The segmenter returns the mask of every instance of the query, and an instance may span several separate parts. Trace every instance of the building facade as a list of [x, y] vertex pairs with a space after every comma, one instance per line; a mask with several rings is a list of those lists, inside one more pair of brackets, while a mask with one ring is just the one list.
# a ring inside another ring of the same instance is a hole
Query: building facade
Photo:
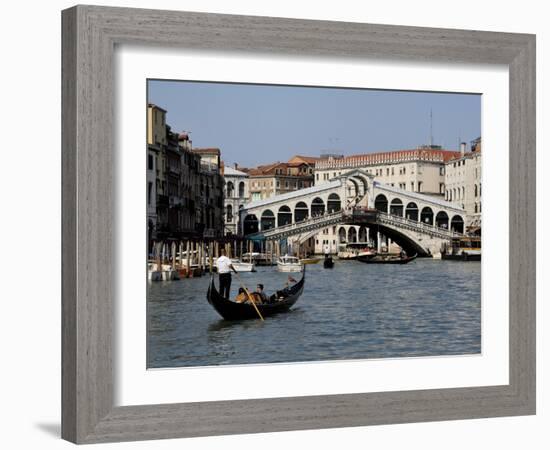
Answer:
[[224, 182], [221, 170], [221, 153], [219, 148], [193, 148], [190, 152], [199, 157], [199, 188], [195, 197], [196, 199], [195, 205], [197, 220], [196, 229], [202, 237], [208, 238], [221, 237], [224, 235]]
[[471, 142], [470, 152], [466, 148], [466, 143], [462, 143], [460, 156], [450, 160], [446, 163], [445, 192], [445, 200], [456, 204], [466, 210], [468, 217], [468, 221], [467, 225], [471, 228], [481, 228], [482, 200], [482, 177], [481, 179], [482, 167], [481, 139], [479, 138]]
[[147, 130], [147, 219], [149, 250], [153, 241], [172, 239], [193, 238], [197, 239], [223, 236], [223, 180], [220, 169], [220, 149], [194, 149], [187, 133], [174, 133], [166, 122], [166, 110], [149, 103], [147, 114], [148, 119]]
[[249, 175], [250, 191], [250, 201], [262, 200], [274, 196], [313, 186], [314, 182], [314, 171], [315, 163], [319, 158], [296, 156], [285, 162], [279, 162], [246, 170]]
[[250, 201], [249, 178], [249, 174], [238, 169], [238, 165], [234, 167], [224, 166], [222, 171], [224, 179], [224, 207], [225, 235], [236, 235], [239, 231], [239, 211], [244, 205]]
[[376, 153], [355, 155], [343, 157], [333, 156], [317, 161], [315, 165], [314, 176], [315, 184], [318, 185], [329, 181], [342, 173], [358, 168], [364, 169], [375, 177], [376, 181], [405, 190], [444, 198], [445, 192], [445, 165], [447, 161], [460, 156], [460, 152], [444, 150], [437, 146], [424, 146], [417, 149], [392, 151]]

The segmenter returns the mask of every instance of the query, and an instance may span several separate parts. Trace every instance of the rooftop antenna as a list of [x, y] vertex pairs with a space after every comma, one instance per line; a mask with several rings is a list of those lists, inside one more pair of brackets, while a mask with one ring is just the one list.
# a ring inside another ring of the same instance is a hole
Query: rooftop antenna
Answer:
[[432, 147], [433, 143], [433, 123], [432, 110], [430, 107], [430, 131], [429, 146]]

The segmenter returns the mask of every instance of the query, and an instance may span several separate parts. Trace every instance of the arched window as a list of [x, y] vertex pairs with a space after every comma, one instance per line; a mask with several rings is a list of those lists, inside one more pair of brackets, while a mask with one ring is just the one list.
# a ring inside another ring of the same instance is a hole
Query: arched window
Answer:
[[341, 203], [340, 198], [337, 193], [333, 193], [329, 195], [327, 203], [327, 209], [328, 213], [336, 212], [340, 211], [341, 207]]
[[324, 202], [321, 198], [317, 197], [312, 200], [311, 207], [311, 216], [313, 217], [321, 215], [323, 215], [325, 211], [325, 206]]
[[338, 230], [339, 242], [342, 243], [346, 243], [347, 241], [347, 235], [346, 231], [344, 227], [340, 227], [339, 232]]
[[388, 211], [388, 201], [384, 194], [379, 194], [375, 199], [375, 209], [387, 213]]
[[296, 204], [294, 211], [294, 218], [295, 222], [299, 222], [307, 219], [309, 214], [309, 209], [305, 202], [300, 202]]
[[477, 197], [478, 195], [478, 188], [477, 184], [475, 185], [474, 186], [474, 196]]
[[229, 224], [230, 223], [233, 221], [233, 216], [232, 205], [230, 204], [228, 204], [226, 210], [226, 220]]
[[348, 243], [358, 242], [357, 241], [357, 229], [356, 231], [355, 227], [350, 227], [348, 231]]
[[292, 223], [292, 214], [291, 210], [288, 206], [284, 205], [279, 208], [277, 216], [277, 225], [280, 227]]
[[262, 231], [266, 231], [270, 229], [275, 227], [275, 216], [272, 211], [268, 209], [263, 212], [261, 216], [261, 222], [260, 226]]
[[446, 212], [442, 211], [438, 212], [435, 219], [436, 225], [437, 226], [441, 228], [445, 228], [448, 229], [449, 225], [449, 218]]
[[238, 194], [239, 198], [241, 198], [245, 197], [245, 185], [244, 181], [242, 181], [239, 183]]
[[229, 198], [233, 197], [234, 193], [234, 186], [232, 182], [230, 180], [226, 185], [226, 196]]
[[403, 205], [402, 201], [398, 198], [394, 198], [391, 202], [390, 207], [390, 214], [398, 216], [403, 217]]
[[420, 216], [421, 222], [431, 225], [433, 225], [434, 214], [431, 208], [429, 207], [425, 207], [421, 210], [421, 214]]
[[452, 231], [454, 231], [458, 233], [464, 233], [464, 222], [461, 216], [456, 215], [452, 217], [451, 222], [451, 227]]
[[358, 238], [359, 242], [367, 242], [367, 229], [365, 226], [361, 226], [359, 229]]
[[249, 214], [244, 218], [243, 223], [243, 233], [246, 235], [254, 233], [257, 233], [259, 230], [259, 224], [258, 220], [256, 216], [252, 214]]
[[416, 203], [412, 202], [411, 202], [409, 203], [408, 203], [405, 210], [405, 217], [411, 220], [418, 221], [418, 207]]

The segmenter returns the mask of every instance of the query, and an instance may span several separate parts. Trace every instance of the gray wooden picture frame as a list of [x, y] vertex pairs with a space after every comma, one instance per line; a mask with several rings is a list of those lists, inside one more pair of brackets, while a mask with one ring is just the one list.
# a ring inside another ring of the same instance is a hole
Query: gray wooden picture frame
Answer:
[[[320, 21], [87, 6], [78, 6], [62, 11], [62, 403], [62, 437], [76, 443], [85, 443], [265, 432], [535, 414], [535, 39], [534, 35]], [[116, 44], [129, 43], [181, 48], [345, 58], [385, 58], [435, 62], [455, 62], [508, 65], [509, 71], [510, 202], [509, 353], [509, 384], [497, 386], [261, 399], [115, 407], [113, 401], [113, 334], [114, 290], [113, 244], [114, 172], [113, 56]]]

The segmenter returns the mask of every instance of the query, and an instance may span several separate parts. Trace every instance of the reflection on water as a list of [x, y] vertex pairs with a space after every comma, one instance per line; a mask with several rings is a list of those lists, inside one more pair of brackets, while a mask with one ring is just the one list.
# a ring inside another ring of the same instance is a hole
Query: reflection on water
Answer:
[[[206, 293], [210, 277], [148, 284], [148, 368], [235, 364], [287, 362], [365, 358], [474, 354], [481, 352], [480, 303], [480, 262], [435, 261], [430, 259], [418, 259], [407, 265], [367, 265], [352, 261], [336, 261], [334, 269], [327, 270], [320, 264], [308, 265], [304, 292], [291, 312], [268, 318], [264, 322], [253, 320], [234, 322], [224, 321], [207, 302]], [[257, 272], [240, 275], [250, 289], [260, 282], [264, 284], [268, 295], [285, 284], [287, 274], [278, 273], [275, 267], [259, 268]], [[232, 293], [238, 289], [237, 280], [233, 278]]]

